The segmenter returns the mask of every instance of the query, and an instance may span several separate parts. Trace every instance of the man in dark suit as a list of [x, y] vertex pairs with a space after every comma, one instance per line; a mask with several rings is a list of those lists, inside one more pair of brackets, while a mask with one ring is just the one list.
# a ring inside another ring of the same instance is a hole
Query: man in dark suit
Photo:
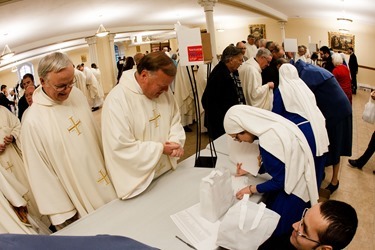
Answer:
[[7, 97], [7, 92], [6, 90], [7, 86], [5, 85], [1, 85], [0, 98], [0, 105], [4, 106], [5, 107], [9, 110], [11, 111], [11, 105], [12, 105], [16, 104], [14, 102], [9, 100]]
[[[27, 104], [26, 96], [24, 94], [20, 99], [18, 103], [18, 117], [20, 121], [21, 121], [23, 113], [29, 106], [28, 102]], [[28, 73], [23, 76], [22, 83], [25, 90], [30, 85], [34, 85], [35, 87], [34, 81], [34, 77], [32, 74]]]
[[349, 65], [350, 73], [352, 81], [351, 83], [352, 89], [352, 93], [355, 94], [356, 94], [357, 85], [357, 81], [358, 65], [357, 58], [355, 54], [354, 55], [354, 50], [353, 48], [349, 48], [348, 50], [350, 54], [349, 63], [348, 63]]

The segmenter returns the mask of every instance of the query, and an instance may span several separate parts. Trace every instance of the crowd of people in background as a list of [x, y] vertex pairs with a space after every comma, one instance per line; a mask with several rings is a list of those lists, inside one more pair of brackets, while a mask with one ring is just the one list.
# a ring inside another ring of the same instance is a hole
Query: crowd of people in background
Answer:
[[[36, 85], [33, 74], [25, 74], [20, 84], [11, 89], [2, 84], [0, 95], [1, 114], [5, 114], [8, 130], [1, 128], [4, 144], [0, 141], [0, 162], [3, 168], [11, 166], [18, 169], [14, 175], [21, 184], [23, 192], [15, 192], [22, 202], [12, 203], [18, 217], [22, 218], [21, 208], [26, 207], [38, 223], [39, 232], [27, 230], [19, 223], [19, 233], [41, 233], [43, 224], [52, 231], [60, 229], [116, 198], [123, 199], [133, 198], [145, 191], [154, 179], [177, 166], [177, 159], [184, 154], [185, 132], [181, 124], [179, 108], [176, 104], [171, 87], [177, 72], [178, 54], [165, 47], [162, 51], [117, 58], [117, 81], [105, 101], [100, 69], [94, 62], [90, 68], [81, 63], [75, 67], [70, 59], [63, 53], [55, 52], [41, 59], [38, 70], [40, 85]], [[340, 156], [351, 156], [352, 146], [352, 95], [356, 95], [358, 64], [353, 48], [349, 48], [350, 55], [348, 63], [342, 54], [333, 52], [326, 46], [310, 53], [305, 45], [300, 45], [295, 52], [285, 52], [283, 45], [262, 38], [258, 40], [250, 34], [247, 39], [228, 46], [223, 50], [220, 60], [210, 73], [201, 101], [205, 112], [204, 121], [209, 137], [214, 140], [227, 133], [236, 141], [251, 143], [259, 139], [261, 165], [259, 172], [267, 172], [272, 178], [267, 182], [246, 187], [235, 195], [240, 200], [244, 194], [268, 193], [267, 207], [279, 213], [281, 217], [278, 228], [261, 249], [267, 249], [290, 237], [289, 245], [302, 250], [305, 245], [296, 235], [315, 243], [315, 247], [324, 244], [331, 246], [345, 247], [353, 238], [358, 223], [354, 209], [344, 202], [345, 212], [326, 210], [339, 205], [318, 203], [319, 189], [325, 174], [324, 167], [333, 166], [333, 173], [329, 186], [323, 187], [332, 194], [339, 188]], [[318, 229], [313, 241], [300, 225], [311, 219], [311, 214], [322, 215], [324, 220], [333, 221], [323, 216], [337, 212], [339, 216], [350, 216], [346, 232], [330, 228]], [[92, 113], [103, 107], [101, 133], [93, 119]], [[346, 239], [333, 239], [318, 230], [333, 230]], [[368, 152], [365, 160], [348, 161], [355, 167], [362, 168], [368, 159]], [[15, 145], [11, 155], [18, 155], [17, 163], [9, 161], [10, 145]], [[237, 175], [248, 174], [238, 164]], [[28, 202], [23, 201], [25, 190], [29, 192]], [[23, 217], [24, 223], [34, 223]], [[124, 167], [124, 161], [130, 166]]]

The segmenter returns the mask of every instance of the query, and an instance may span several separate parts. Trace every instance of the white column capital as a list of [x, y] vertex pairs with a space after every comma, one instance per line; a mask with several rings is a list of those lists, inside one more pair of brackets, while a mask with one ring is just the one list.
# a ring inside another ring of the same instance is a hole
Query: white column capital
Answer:
[[88, 45], [96, 44], [97, 40], [96, 41], [97, 37], [96, 36], [92, 36], [90, 37], [86, 37], [85, 40], [86, 41]]
[[218, 0], [198, 0], [198, 2], [203, 8], [204, 6], [204, 11], [213, 11], [213, 8], [216, 2], [217, 4]]
[[285, 25], [288, 23], [285, 21], [278, 21], [279, 24], [281, 29], [285, 29]]

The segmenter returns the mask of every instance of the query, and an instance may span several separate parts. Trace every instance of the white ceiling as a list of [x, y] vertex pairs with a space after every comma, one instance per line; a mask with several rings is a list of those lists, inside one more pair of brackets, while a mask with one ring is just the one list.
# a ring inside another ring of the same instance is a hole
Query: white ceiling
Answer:
[[[168, 36], [173, 30], [174, 25], [178, 20], [182, 25], [191, 26], [205, 26], [205, 14], [202, 7], [198, 4], [198, 0], [47, 0], [0, 0], [0, 54], [6, 43], [19, 55], [11, 60], [21, 60], [21, 57], [30, 56], [22, 53], [31, 49], [33, 54], [43, 53], [42, 47], [52, 44], [56, 50], [64, 46], [77, 46], [85, 43], [83, 38], [94, 35], [101, 22], [111, 33], [122, 34], [122, 37], [130, 36], [140, 31], [155, 32], [155, 30], [164, 30]], [[320, 0], [219, 0], [214, 6], [214, 15], [215, 25], [227, 29], [234, 28], [237, 24], [250, 23], [252, 18], [264, 15], [277, 19], [283, 19], [299, 17], [304, 18], [312, 18], [337, 17], [341, 15], [366, 23], [375, 24], [375, 0]], [[60, 44], [66, 41], [66, 45]]]

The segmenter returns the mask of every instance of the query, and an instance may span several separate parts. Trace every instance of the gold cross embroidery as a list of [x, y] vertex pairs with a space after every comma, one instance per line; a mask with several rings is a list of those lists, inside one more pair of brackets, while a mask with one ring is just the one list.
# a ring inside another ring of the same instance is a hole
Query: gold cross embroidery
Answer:
[[155, 121], [155, 128], [159, 126], [158, 124], [158, 120], [156, 119], [159, 119], [161, 117], [160, 113], [156, 114], [156, 109], [153, 109], [154, 117], [149, 120], [149, 122], [151, 122]]
[[110, 182], [110, 181], [106, 172], [103, 173], [101, 169], [99, 172], [101, 176], [97, 181], [99, 183], [103, 181], [103, 179], [106, 183], [107, 186]]
[[80, 126], [81, 122], [79, 119], [76, 124], [76, 122], [74, 122], [73, 117], [71, 117], [68, 119], [72, 122], [72, 126], [68, 128], [69, 133], [70, 132], [73, 130], [75, 130], [79, 136], [81, 133], [79, 130], [78, 126], [79, 124]]
[[7, 163], [8, 167], [4, 169], [9, 170], [10, 170], [11, 173], [12, 171], [13, 166], [14, 167], [12, 163], [11, 165], [11, 163], [7, 161]]

